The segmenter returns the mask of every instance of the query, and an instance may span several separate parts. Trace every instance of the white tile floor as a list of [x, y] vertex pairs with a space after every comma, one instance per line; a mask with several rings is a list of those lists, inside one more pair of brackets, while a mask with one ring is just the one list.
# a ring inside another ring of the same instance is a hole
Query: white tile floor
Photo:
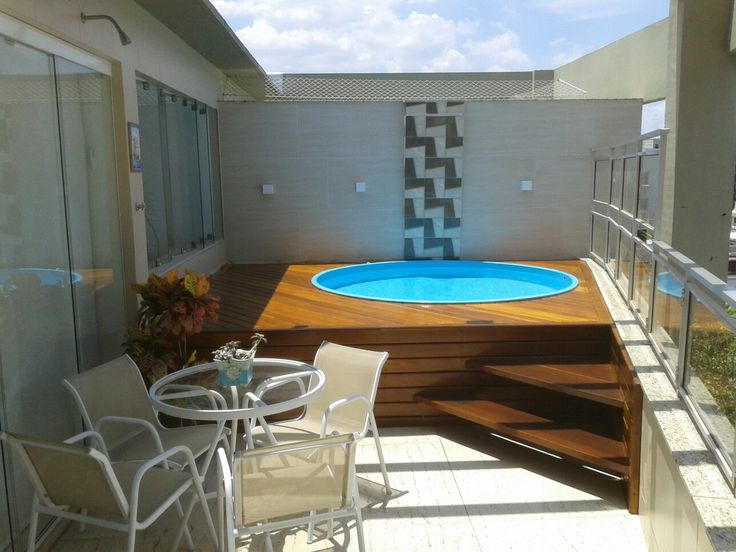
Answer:
[[[500, 440], [478, 426], [459, 426], [447, 428], [384, 429], [382, 440], [395, 494], [387, 503], [381, 500], [380, 474], [372, 441], [368, 438], [360, 444], [358, 458], [361, 492], [365, 504], [364, 525], [368, 550], [376, 552], [462, 551], [569, 552], [646, 551], [646, 546], [638, 517], [627, 512], [621, 484], [604, 476]], [[307, 545], [305, 531], [295, 530], [273, 535], [274, 550], [314, 552], [318, 551], [353, 552], [358, 550], [354, 530], [346, 535], [344, 525], [337, 525], [333, 541], [323, 539]], [[53, 549], [64, 551], [109, 551], [124, 550], [125, 541], [114, 532], [91, 527], [82, 535], [75, 526], [70, 528]], [[137, 550], [168, 550], [176, 527], [174, 515], [170, 515], [139, 535]], [[195, 509], [193, 534], [198, 551], [214, 550]], [[263, 538], [244, 541], [238, 550], [255, 552], [263, 549]]]

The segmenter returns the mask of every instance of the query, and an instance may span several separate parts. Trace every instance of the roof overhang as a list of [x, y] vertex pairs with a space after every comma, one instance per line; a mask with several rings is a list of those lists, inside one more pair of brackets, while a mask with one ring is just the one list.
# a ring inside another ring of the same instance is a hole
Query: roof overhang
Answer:
[[238, 84], [255, 99], [262, 99], [264, 95], [266, 73], [213, 6], [208, 0], [134, 0], [142, 7], [168, 28], [176, 34], [187, 44]]

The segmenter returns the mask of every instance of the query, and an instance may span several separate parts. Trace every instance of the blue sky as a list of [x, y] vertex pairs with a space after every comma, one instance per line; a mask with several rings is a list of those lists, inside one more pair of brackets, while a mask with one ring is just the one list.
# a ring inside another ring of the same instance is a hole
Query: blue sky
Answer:
[[267, 72], [389, 72], [521, 70], [552, 69], [657, 21], [667, 16], [669, 0], [271, 0], [213, 0], [215, 6]]

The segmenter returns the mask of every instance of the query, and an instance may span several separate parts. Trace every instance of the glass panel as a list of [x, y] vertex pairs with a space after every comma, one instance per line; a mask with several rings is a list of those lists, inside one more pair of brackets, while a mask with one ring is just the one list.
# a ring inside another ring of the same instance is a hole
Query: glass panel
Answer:
[[210, 155], [212, 172], [213, 204], [213, 218], [214, 234], [216, 239], [224, 237], [223, 224], [222, 204], [221, 181], [219, 140], [218, 117], [218, 110], [208, 107], [208, 115], [210, 146]]
[[608, 225], [608, 244], [606, 264], [611, 274], [616, 274], [616, 266], [618, 255], [618, 244], [619, 230], [614, 224], [609, 222]]
[[636, 157], [631, 157], [624, 160], [623, 193], [623, 198], [622, 209], [627, 212], [633, 214], [635, 213], [636, 202], [637, 170], [637, 164], [638, 162]]
[[202, 223], [202, 233], [204, 242], [207, 243], [214, 241], [214, 229], [212, 197], [212, 186], [210, 160], [209, 129], [207, 121], [207, 108], [203, 105], [199, 105], [197, 112], [197, 133], [198, 155], [201, 203]]
[[607, 236], [608, 222], [606, 219], [598, 216], [593, 216], [592, 227], [592, 251], [598, 255], [602, 259], [606, 259]]
[[633, 244], [632, 239], [626, 233], [622, 232], [621, 233], [617, 282], [624, 294], [628, 299], [628, 292], [630, 273], [632, 266]]
[[649, 301], [652, 282], [652, 276], [651, 253], [641, 245], [635, 244], [633, 287], [632, 292], [632, 303], [636, 311], [646, 323], [649, 311]]
[[594, 199], [599, 201], [610, 202], [611, 174], [611, 160], [600, 160], [595, 162], [594, 193]]
[[144, 192], [147, 246], [149, 267], [170, 260], [174, 253], [169, 214], [171, 210], [171, 192], [168, 186], [168, 156], [164, 136], [162, 136], [162, 121], [161, 112], [163, 108], [161, 91], [157, 87], [138, 82], [138, 99], [140, 134], [143, 166], [142, 172]]
[[728, 325], [700, 302], [694, 299], [691, 303], [690, 312], [685, 379], [685, 387], [695, 402], [711, 433], [733, 466], [733, 447], [736, 435], [734, 428], [736, 420], [736, 337]]
[[623, 159], [615, 159], [612, 164], [611, 198], [611, 204], [617, 207], [621, 207], [623, 182]]
[[56, 58], [56, 65], [62, 133], [62, 142], [72, 269], [82, 280], [73, 287], [80, 368], [85, 369], [98, 365], [119, 355], [126, 324], [124, 305], [124, 290], [114, 153], [110, 78], [63, 59]]
[[[61, 378], [77, 373], [77, 366], [71, 286], [89, 284], [70, 272], [65, 211], [65, 199], [62, 178], [55, 84], [52, 57], [0, 36], [0, 186], [0, 387], [3, 397], [0, 427], [5, 430], [61, 440], [79, 429], [72, 401], [60, 384]], [[31, 487], [17, 460], [4, 467], [18, 524], [11, 532], [15, 537], [27, 526], [31, 503]], [[3, 461], [12, 460], [12, 456], [5, 455]], [[2, 540], [10, 533], [2, 532]]]
[[659, 181], [659, 155], [646, 155], [641, 157], [640, 163], [639, 196], [637, 218], [654, 227]]
[[197, 145], [196, 113], [184, 99], [172, 95], [165, 103], [166, 137], [168, 149], [169, 175], [171, 190], [171, 210], [169, 214], [173, 232], [174, 253], [178, 254], [201, 247], [203, 242], [202, 227], [202, 208], [199, 177], [199, 161]]
[[682, 299], [684, 292], [683, 286], [673, 275], [666, 271], [659, 271], [656, 276], [656, 285], [655, 292], [652, 336], [659, 347], [672, 373], [676, 372], [679, 356], [679, 343], [682, 309]]

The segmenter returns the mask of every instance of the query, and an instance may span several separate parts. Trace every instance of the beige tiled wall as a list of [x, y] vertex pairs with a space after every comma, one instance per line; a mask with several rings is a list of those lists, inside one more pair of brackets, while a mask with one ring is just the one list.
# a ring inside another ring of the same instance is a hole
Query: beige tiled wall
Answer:
[[[228, 260], [235, 262], [266, 262], [391, 260], [403, 258], [404, 218], [403, 161], [404, 149], [403, 104], [398, 102], [348, 103], [225, 103], [220, 104], [222, 168]], [[460, 248], [463, 259], [532, 259], [567, 258], [587, 255], [590, 232], [590, 209], [592, 174], [591, 148], [628, 139], [639, 134], [641, 105], [637, 100], [566, 101], [532, 101], [466, 102], [465, 109], [462, 214]], [[520, 192], [520, 180], [534, 180], [533, 192]], [[355, 193], [354, 181], [366, 181], [367, 193]], [[273, 184], [274, 196], [261, 195], [262, 184]]]

